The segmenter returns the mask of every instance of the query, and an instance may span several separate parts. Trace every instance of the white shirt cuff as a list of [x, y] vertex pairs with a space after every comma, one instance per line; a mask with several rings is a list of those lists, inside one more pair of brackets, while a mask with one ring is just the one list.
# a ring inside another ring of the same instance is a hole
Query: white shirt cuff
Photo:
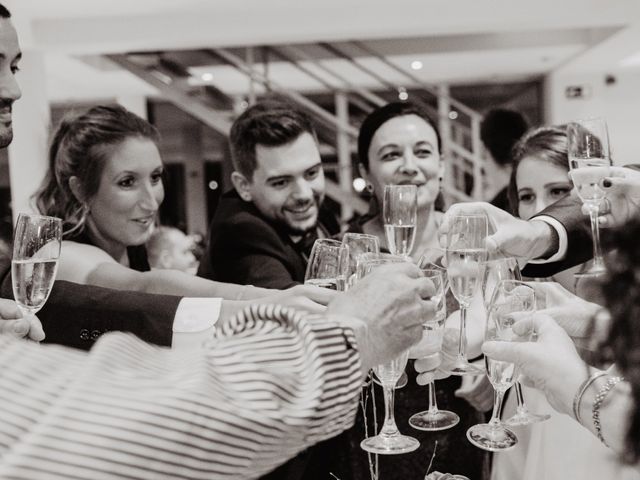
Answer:
[[558, 251], [550, 257], [545, 259], [537, 259], [531, 260], [527, 263], [536, 264], [541, 264], [555, 262], [563, 260], [566, 255], [568, 247], [568, 239], [565, 227], [555, 218], [545, 215], [541, 215], [533, 218], [532, 221], [543, 221], [549, 225], [557, 232], [559, 243]]
[[195, 346], [199, 346], [205, 341], [211, 338], [214, 327], [219, 318], [222, 304], [222, 298], [190, 298], [186, 297], [181, 300], [179, 304], [174, 318], [173, 329], [172, 348], [176, 349], [191, 348]]

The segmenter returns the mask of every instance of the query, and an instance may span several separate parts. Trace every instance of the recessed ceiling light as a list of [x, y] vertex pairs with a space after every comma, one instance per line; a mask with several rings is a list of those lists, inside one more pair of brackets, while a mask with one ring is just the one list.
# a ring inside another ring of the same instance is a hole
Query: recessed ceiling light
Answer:
[[448, 117], [452, 120], [454, 120], [458, 118], [458, 112], [454, 110], [451, 110], [448, 115]]
[[202, 81], [212, 81], [214, 77], [212, 73], [208, 72], [201, 74]]
[[423, 64], [422, 62], [418, 60], [414, 60], [411, 64], [411, 68], [414, 70], [419, 70], [423, 68]]

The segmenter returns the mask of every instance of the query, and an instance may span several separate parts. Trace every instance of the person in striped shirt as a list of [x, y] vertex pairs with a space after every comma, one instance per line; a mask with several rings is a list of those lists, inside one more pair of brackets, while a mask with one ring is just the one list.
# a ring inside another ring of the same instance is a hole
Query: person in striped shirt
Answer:
[[89, 352], [27, 342], [7, 336], [0, 336], [0, 478], [95, 479], [135, 478], [140, 479], [252, 479], [265, 474], [310, 445], [333, 436], [350, 427], [354, 421], [361, 385], [367, 371], [375, 365], [390, 360], [421, 338], [422, 322], [434, 314], [431, 302], [422, 299], [430, 297], [432, 289], [413, 264], [384, 266], [332, 301], [325, 315], [304, 313], [276, 305], [253, 305], [217, 329], [203, 348], [177, 351], [150, 345], [128, 334], [115, 332], [104, 335]]

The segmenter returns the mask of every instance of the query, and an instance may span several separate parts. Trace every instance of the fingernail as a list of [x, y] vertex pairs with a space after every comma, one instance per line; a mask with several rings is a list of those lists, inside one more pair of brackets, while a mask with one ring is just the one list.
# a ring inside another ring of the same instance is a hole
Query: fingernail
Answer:
[[606, 178], [605, 178], [602, 183], [603, 183], [603, 187], [607, 188], [611, 187], [612, 183], [610, 179]]

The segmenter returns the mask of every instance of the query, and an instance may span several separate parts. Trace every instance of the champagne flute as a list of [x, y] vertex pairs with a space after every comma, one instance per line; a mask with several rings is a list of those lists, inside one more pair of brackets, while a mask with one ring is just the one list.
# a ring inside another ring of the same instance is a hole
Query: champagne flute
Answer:
[[62, 223], [59, 218], [21, 213], [17, 220], [14, 239], [12, 262], [12, 284], [15, 301], [25, 316], [37, 313], [45, 303], [52, 289], [56, 274], [62, 239]]
[[341, 241], [330, 239], [317, 239], [314, 243], [311, 251], [305, 275], [305, 284], [309, 284], [340, 291], [345, 291], [345, 279], [344, 274], [348, 260], [349, 253], [348, 248]]
[[[400, 434], [394, 416], [394, 409], [395, 385], [406, 367], [409, 350], [403, 352], [391, 361], [374, 367], [374, 371], [383, 388], [385, 409], [385, 417], [383, 425], [378, 435], [364, 439], [360, 445], [362, 449], [368, 452], [379, 454], [399, 454], [414, 451], [419, 447], [419, 441], [412, 437]], [[388, 256], [369, 260], [363, 263], [361, 270], [365, 276], [369, 274], [382, 265], [407, 261], [404, 257], [394, 256]]]
[[447, 235], [447, 272], [449, 280], [449, 286], [460, 307], [460, 333], [457, 357], [450, 373], [454, 375], [479, 375], [484, 373], [482, 369], [470, 364], [466, 357], [466, 321], [467, 311], [479, 285], [482, 281], [483, 267], [487, 257], [487, 251], [485, 247], [485, 239], [488, 233], [488, 226], [487, 217], [483, 214], [466, 214], [454, 216], [451, 220], [449, 231]]
[[[436, 304], [436, 313], [433, 319], [423, 324], [423, 334], [421, 344], [433, 351], [439, 351], [442, 345], [446, 315], [446, 301], [445, 297], [446, 283], [444, 275], [440, 269], [422, 269], [423, 276], [429, 279], [435, 288], [435, 292], [431, 299]], [[445, 430], [458, 424], [460, 419], [458, 415], [448, 410], [439, 410], [436, 402], [435, 383], [433, 379], [429, 384], [429, 409], [415, 414], [409, 420], [409, 424], [418, 430], [433, 431]]]
[[[535, 290], [523, 282], [512, 280], [502, 280], [495, 286], [490, 303], [485, 331], [485, 341], [525, 342], [530, 341], [533, 333], [531, 325], [519, 326], [519, 330], [513, 327], [522, 321], [527, 321], [535, 311]], [[495, 452], [509, 449], [515, 446], [518, 440], [515, 433], [505, 427], [500, 420], [501, 411], [505, 392], [513, 385], [518, 374], [515, 363], [494, 360], [485, 355], [485, 360], [487, 375], [494, 388], [494, 404], [492, 416], [489, 423], [475, 425], [468, 429], [467, 436], [471, 443], [482, 449]]]
[[384, 191], [383, 218], [386, 238], [390, 253], [397, 255], [401, 255], [408, 257], [412, 251], [416, 235], [417, 213], [417, 186], [413, 185], [385, 185]]
[[599, 210], [606, 193], [600, 186], [600, 182], [610, 174], [610, 161], [608, 132], [606, 122], [601, 118], [593, 118], [569, 123], [567, 129], [567, 143], [571, 178], [579, 196], [589, 212], [593, 242], [593, 262], [587, 270], [576, 273], [576, 276], [591, 276], [603, 274], [605, 270], [601, 249], [599, 227]]
[[[516, 259], [512, 257], [506, 257], [487, 261], [484, 274], [484, 280], [482, 288], [485, 308], [487, 312], [489, 311], [491, 296], [497, 284], [503, 280], [513, 280], [522, 281], [521, 273]], [[549, 419], [551, 415], [545, 414], [537, 414], [530, 412], [525, 402], [521, 383], [516, 380], [514, 384], [517, 402], [516, 413], [503, 423], [509, 426], [522, 426], [541, 422]]]
[[[370, 262], [380, 261], [381, 262], [386, 260], [387, 263], [394, 263], [407, 261], [406, 257], [384, 253], [368, 252], [360, 254], [357, 258], [356, 273], [355, 277], [357, 280], [363, 278], [365, 274], [365, 270], [369, 267]], [[408, 378], [407, 373], [403, 372], [396, 384], [395, 388], [398, 389], [405, 387], [408, 383]], [[382, 384], [376, 376], [372, 376], [374, 382], [382, 386]]]
[[357, 233], [346, 233], [343, 237], [342, 243], [348, 247], [348, 262], [345, 262], [345, 269], [344, 276], [346, 280], [346, 288], [352, 287], [357, 279], [357, 268], [358, 258], [363, 254], [369, 253], [378, 254], [380, 250], [377, 236]]

